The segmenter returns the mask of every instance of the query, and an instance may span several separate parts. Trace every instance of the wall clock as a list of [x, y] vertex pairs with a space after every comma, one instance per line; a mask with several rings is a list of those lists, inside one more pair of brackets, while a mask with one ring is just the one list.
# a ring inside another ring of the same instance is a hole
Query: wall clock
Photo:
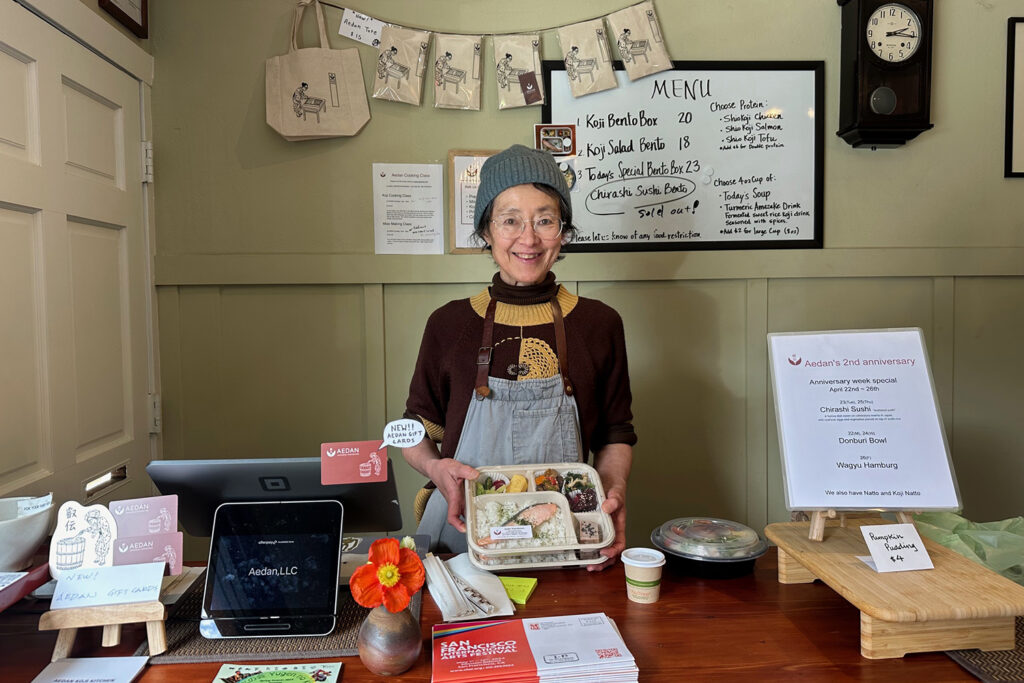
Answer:
[[842, 9], [840, 76], [839, 136], [854, 147], [893, 147], [901, 145], [933, 126], [930, 120], [933, 0], [836, 0]]

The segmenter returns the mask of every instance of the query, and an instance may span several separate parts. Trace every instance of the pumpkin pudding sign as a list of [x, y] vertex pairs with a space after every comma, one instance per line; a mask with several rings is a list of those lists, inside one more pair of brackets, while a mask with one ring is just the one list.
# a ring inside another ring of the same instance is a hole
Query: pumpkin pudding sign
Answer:
[[400, 419], [389, 423], [384, 427], [383, 441], [330, 442], [321, 444], [321, 481], [322, 485], [377, 482], [385, 481], [387, 477], [387, 446], [402, 448], [414, 445], [423, 439], [426, 431], [420, 422], [408, 419]]

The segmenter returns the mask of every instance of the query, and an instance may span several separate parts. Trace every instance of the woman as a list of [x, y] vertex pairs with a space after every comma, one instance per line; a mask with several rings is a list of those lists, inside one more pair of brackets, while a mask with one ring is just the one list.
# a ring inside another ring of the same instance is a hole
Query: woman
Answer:
[[408, 398], [406, 416], [424, 422], [429, 437], [402, 452], [411, 466], [431, 480], [438, 490], [429, 499], [417, 533], [431, 534], [434, 549], [456, 552], [466, 551], [463, 481], [479, 477], [478, 466], [580, 461], [592, 453], [607, 496], [602, 509], [613, 518], [616, 542], [600, 551], [608, 560], [587, 569], [603, 569], [625, 546], [625, 492], [636, 436], [632, 426], [631, 400], [622, 323], [617, 313], [605, 304], [573, 295], [556, 283], [550, 269], [574, 234], [569, 191], [563, 174], [550, 154], [515, 145], [489, 158], [482, 166], [474, 216], [475, 234], [485, 243], [499, 269], [490, 287], [473, 297], [448, 303], [433, 313], [428, 320]]

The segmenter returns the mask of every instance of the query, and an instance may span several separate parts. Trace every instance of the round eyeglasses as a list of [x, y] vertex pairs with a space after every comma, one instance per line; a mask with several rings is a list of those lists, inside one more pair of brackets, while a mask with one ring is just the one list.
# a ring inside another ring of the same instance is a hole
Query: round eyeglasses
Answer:
[[534, 232], [543, 239], [553, 239], [561, 235], [565, 222], [553, 216], [541, 216], [528, 221], [517, 215], [504, 215], [492, 220], [495, 232], [499, 237], [507, 239], [515, 238], [523, 234], [527, 224], [531, 224]]

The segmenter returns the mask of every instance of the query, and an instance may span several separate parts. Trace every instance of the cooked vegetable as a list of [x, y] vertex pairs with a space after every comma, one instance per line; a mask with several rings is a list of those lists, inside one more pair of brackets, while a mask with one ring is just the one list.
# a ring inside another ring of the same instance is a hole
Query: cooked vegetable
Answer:
[[549, 468], [540, 475], [535, 478], [535, 486], [537, 491], [561, 491], [562, 488], [563, 478], [556, 470]]
[[510, 480], [505, 489], [506, 493], [518, 493], [525, 492], [528, 487], [528, 480], [523, 476], [516, 473]]

